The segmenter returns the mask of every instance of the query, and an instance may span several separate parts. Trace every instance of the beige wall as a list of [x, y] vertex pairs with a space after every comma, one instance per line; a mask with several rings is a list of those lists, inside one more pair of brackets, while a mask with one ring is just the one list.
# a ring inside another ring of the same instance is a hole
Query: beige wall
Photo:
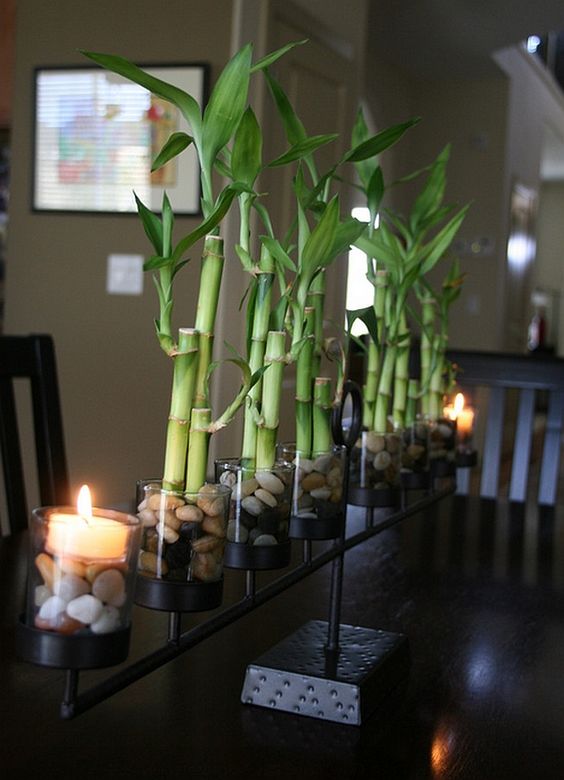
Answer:
[[[105, 291], [107, 254], [112, 253], [148, 253], [148, 244], [136, 216], [121, 217], [31, 214], [30, 207], [32, 131], [32, 76], [35, 65], [85, 63], [77, 48], [117, 53], [139, 62], [204, 61], [211, 63], [212, 80], [229, 56], [232, 4], [227, 0], [204, 3], [194, 0], [166, 0], [157, 4], [149, 0], [100, 0], [93, 5], [89, 0], [19, 0], [17, 20], [15, 99], [13, 110], [12, 141], [12, 177], [6, 289], [6, 333], [45, 332], [53, 334], [56, 343], [68, 453], [73, 489], [86, 480], [93, 486], [98, 504], [107, 505], [132, 497], [136, 479], [160, 474], [170, 375], [169, 360], [159, 351], [151, 321], [158, 311], [152, 282], [147, 276], [142, 297], [108, 296]], [[194, 279], [188, 274], [179, 280], [177, 313], [178, 325], [193, 323]], [[187, 232], [194, 220], [179, 219], [178, 230]]]
[[550, 293], [549, 300], [556, 303], [555, 311], [547, 311], [550, 342], [556, 346], [557, 354], [564, 357], [564, 318], [562, 308], [562, 299], [564, 295], [564, 181], [549, 181], [542, 184], [540, 189], [538, 223], [537, 228], [538, 232], [537, 255], [532, 282], [534, 286]]

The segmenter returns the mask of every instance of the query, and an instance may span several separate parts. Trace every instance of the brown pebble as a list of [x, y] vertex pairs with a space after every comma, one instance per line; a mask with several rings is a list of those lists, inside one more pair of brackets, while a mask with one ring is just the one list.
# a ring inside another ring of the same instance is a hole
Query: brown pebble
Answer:
[[38, 613], [36, 616], [34, 622], [36, 628], [43, 630], [53, 631], [65, 635], [70, 635], [86, 626], [82, 623], [72, 618], [64, 612], [60, 612], [54, 620], [48, 620], [41, 618]]
[[216, 536], [212, 536], [211, 534], [208, 534], [192, 541], [192, 547], [195, 552], [202, 553], [206, 553], [211, 551], [215, 549], [221, 543]]
[[222, 569], [221, 562], [220, 564], [212, 554], [199, 553], [194, 555], [191, 564], [192, 573], [195, 578], [205, 582], [215, 581], [221, 579]]
[[138, 512], [138, 516], [141, 522], [144, 527], [150, 527], [155, 526], [157, 522], [157, 518], [155, 510], [152, 510], [148, 508], [145, 508]]
[[127, 571], [127, 564], [124, 562], [108, 561], [106, 562], [94, 562], [87, 565], [85, 572], [85, 578], [91, 583], [93, 583], [97, 576], [103, 571], [109, 569], [118, 569], [121, 571]]
[[147, 498], [147, 507], [154, 510], [175, 509], [181, 506], [185, 503], [182, 497], [172, 494], [158, 493], [154, 493]]
[[45, 583], [50, 590], [53, 591], [55, 578], [56, 578], [57, 568], [52, 557], [45, 553], [39, 553], [35, 559], [35, 563]]
[[311, 472], [310, 474], [306, 475], [302, 481], [301, 485], [303, 490], [309, 492], [312, 490], [325, 486], [326, 482], [325, 476], [323, 474], [316, 472]]
[[73, 574], [83, 579], [86, 575], [86, 566], [83, 562], [70, 558], [57, 558], [57, 564], [64, 574]]
[[183, 506], [176, 509], [176, 515], [179, 520], [183, 522], [195, 522], [199, 523], [203, 521], [204, 515], [202, 511], [199, 507], [192, 505], [187, 504]]
[[224, 510], [224, 500], [221, 496], [205, 495], [198, 496], [197, 505], [205, 515], [214, 516], [223, 514]]
[[166, 561], [159, 558], [156, 554], [143, 550], [141, 550], [138, 563], [138, 568], [142, 571], [144, 571], [159, 575], [166, 575], [168, 572], [168, 565]]
[[202, 525], [203, 530], [215, 537], [220, 538], [224, 538], [226, 534], [225, 520], [223, 515], [218, 515], [214, 516], [205, 516]]
[[176, 531], [181, 527], [182, 521], [173, 510], [166, 510], [164, 511], [158, 511], [156, 512], [158, 519], [160, 523], [164, 522], [165, 525]]

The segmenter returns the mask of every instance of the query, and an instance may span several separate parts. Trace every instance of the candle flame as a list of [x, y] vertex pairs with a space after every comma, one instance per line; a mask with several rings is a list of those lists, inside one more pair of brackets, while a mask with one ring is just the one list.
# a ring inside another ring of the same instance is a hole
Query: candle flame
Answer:
[[83, 485], [79, 492], [77, 502], [77, 508], [78, 512], [85, 520], [92, 520], [92, 507], [91, 494], [88, 485]]
[[458, 393], [455, 398], [454, 405], [454, 412], [457, 417], [463, 409], [465, 401], [463, 393]]

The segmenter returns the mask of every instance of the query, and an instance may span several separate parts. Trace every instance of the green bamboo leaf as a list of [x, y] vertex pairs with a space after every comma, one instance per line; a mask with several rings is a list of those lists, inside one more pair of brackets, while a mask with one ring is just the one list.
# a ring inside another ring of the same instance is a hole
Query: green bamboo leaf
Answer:
[[243, 182], [252, 187], [262, 168], [262, 134], [255, 115], [250, 105], [243, 114], [235, 135], [231, 159], [231, 171], [235, 180]]
[[362, 234], [353, 244], [369, 257], [375, 259], [378, 264], [383, 263], [389, 271], [398, 265], [398, 258], [387, 245], [386, 246], [379, 236], [378, 230], [371, 239]]
[[462, 223], [470, 206], [467, 205], [460, 210], [439, 232], [432, 240], [428, 242], [421, 254], [422, 267], [422, 273], [427, 274], [435, 265], [440, 259], [454, 238]]
[[204, 112], [202, 132], [202, 158], [204, 166], [207, 170], [211, 170], [218, 153], [227, 143], [231, 138], [240, 121], [246, 106], [249, 81], [252, 49], [248, 43], [229, 61], [220, 75], [216, 83]]
[[312, 136], [299, 141], [283, 154], [274, 160], [268, 163], [268, 167], [275, 167], [287, 164], [294, 161], [306, 158], [312, 154], [317, 149], [326, 144], [331, 142], [337, 138], [339, 134], [328, 134], [324, 135]]
[[382, 171], [379, 165], [377, 166], [369, 180], [366, 193], [367, 199], [367, 204], [369, 211], [371, 224], [373, 224], [377, 216], [384, 193], [384, 181]]
[[245, 271], [252, 272], [254, 266], [252, 258], [249, 252], [244, 248], [241, 245], [237, 244], [235, 248], [237, 254]]
[[163, 252], [163, 228], [161, 220], [149, 209], [145, 206], [135, 192], [134, 194], [138, 213], [140, 217], [146, 234], [158, 255], [162, 256]]
[[391, 127], [379, 133], [350, 150], [344, 156], [343, 161], [355, 162], [364, 160], [380, 153], [397, 142], [407, 130], [415, 125], [420, 121], [420, 117], [416, 117], [405, 122]]
[[410, 215], [410, 226], [414, 233], [419, 224], [439, 207], [443, 199], [446, 185], [446, 167], [450, 153], [450, 145], [447, 145], [441, 152], [431, 166], [430, 172], [425, 185], [415, 202]]
[[146, 260], [143, 265], [143, 270], [145, 271], [156, 270], [164, 267], [168, 265], [172, 265], [173, 261], [170, 257], [152, 256]]
[[281, 296], [281, 297], [271, 312], [269, 323], [269, 330], [284, 330], [284, 324], [288, 308], [288, 295], [286, 294]]
[[[356, 148], [369, 139], [369, 131], [366, 124], [362, 108], [359, 108], [357, 114], [353, 127], [351, 140], [352, 142], [352, 148]], [[364, 160], [356, 161], [354, 164], [360, 180], [363, 186], [364, 191], [367, 191], [369, 183], [374, 171], [378, 164], [376, 159], [372, 158]]]
[[265, 71], [266, 80], [282, 121], [288, 142], [293, 146], [307, 137], [307, 134], [301, 121], [296, 114], [287, 96], [278, 81], [267, 71]]
[[185, 133], [181, 132], [174, 132], [168, 139], [154, 160], [151, 168], [151, 172], [155, 171], [177, 156], [189, 146], [193, 142], [193, 138]]
[[269, 236], [260, 236], [260, 242], [264, 245], [279, 264], [291, 271], [296, 272], [296, 266], [295, 264], [280, 244], [279, 241]]
[[396, 229], [403, 238], [407, 244], [411, 243], [412, 239], [412, 235], [401, 217], [390, 210], [386, 209], [384, 213], [386, 217]]
[[218, 156], [214, 162], [214, 166], [221, 176], [228, 179], [233, 179], [230, 166], [223, 160], [222, 161]]
[[200, 108], [196, 100], [190, 95], [179, 88], [169, 84], [149, 74], [123, 57], [81, 50], [82, 54], [108, 70], [116, 73], [140, 85], [159, 97], [177, 106], [190, 125], [196, 146], [200, 148], [202, 129], [202, 122]]
[[372, 340], [375, 345], [379, 345], [378, 326], [376, 317], [373, 306], [368, 307], [355, 310], [346, 310], [347, 330], [350, 334], [353, 325], [356, 320], [359, 319], [365, 324]]
[[221, 193], [211, 214], [194, 230], [185, 237], [176, 245], [171, 258], [174, 263], [180, 260], [182, 256], [193, 244], [212, 230], [218, 225], [227, 212], [234, 198], [243, 191], [248, 191], [245, 185], [236, 182], [227, 186]]
[[339, 205], [338, 196], [335, 196], [328, 204], [323, 215], [311, 232], [304, 246], [302, 256], [302, 267], [310, 276], [310, 280], [317, 268], [323, 265], [334, 244], [339, 223]]
[[251, 73], [255, 73], [268, 67], [275, 62], [286, 53], [297, 46], [300, 46], [307, 43], [307, 38], [299, 41], [289, 43], [257, 61], [251, 68]]
[[269, 236], [274, 237], [274, 232], [271, 220], [267, 210], [264, 205], [256, 201], [252, 203], [254, 208], [257, 212], [261, 220], [269, 235]]
[[366, 231], [367, 223], [362, 222], [354, 218], [349, 218], [337, 226], [335, 233], [335, 237], [332, 249], [328, 256], [328, 262], [330, 262], [336, 257], [344, 252], [349, 250], [351, 245]]
[[166, 257], [170, 256], [172, 249], [172, 235], [174, 223], [174, 214], [168, 197], [165, 191], [163, 195], [162, 210], [162, 216], [163, 236], [162, 241], [163, 247], [162, 254]]

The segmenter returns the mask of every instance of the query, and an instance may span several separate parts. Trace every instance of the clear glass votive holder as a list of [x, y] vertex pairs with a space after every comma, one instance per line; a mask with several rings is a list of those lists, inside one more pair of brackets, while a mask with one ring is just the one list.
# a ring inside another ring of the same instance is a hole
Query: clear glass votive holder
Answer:
[[139, 558], [139, 573], [144, 577], [175, 583], [218, 583], [223, 577], [223, 564], [231, 490], [224, 485], [206, 483], [196, 492], [164, 490], [159, 480], [147, 480], [137, 485], [137, 513], [143, 528], [141, 547]]
[[398, 432], [402, 437], [401, 460], [401, 479], [402, 487], [413, 488], [426, 487], [429, 480], [430, 462], [430, 430], [428, 422], [423, 418], [418, 418]]
[[374, 431], [363, 431], [351, 453], [351, 459], [349, 489], [349, 499], [351, 504], [365, 506], [392, 506], [397, 502], [400, 485], [401, 455], [402, 442], [400, 433], [394, 432], [379, 433]]
[[98, 636], [122, 631], [130, 626], [141, 533], [140, 521], [135, 516], [107, 509], [93, 508], [91, 517], [83, 517], [72, 507], [44, 507], [33, 510], [30, 523], [30, 546], [26, 615], [26, 626], [64, 636]]
[[291, 463], [277, 460], [272, 468], [258, 470], [245, 466], [238, 457], [215, 460], [215, 479], [232, 490], [227, 535], [226, 565], [233, 568], [260, 569], [282, 568], [288, 564], [290, 555], [289, 526], [294, 468]]
[[342, 520], [344, 516], [344, 500], [343, 487], [346, 464], [346, 448], [341, 445], [333, 445], [330, 451], [311, 457], [297, 449], [295, 443], [280, 443], [277, 448], [277, 455], [281, 460], [292, 463], [295, 467], [292, 486], [290, 535], [295, 538], [334, 538], [340, 534]]

